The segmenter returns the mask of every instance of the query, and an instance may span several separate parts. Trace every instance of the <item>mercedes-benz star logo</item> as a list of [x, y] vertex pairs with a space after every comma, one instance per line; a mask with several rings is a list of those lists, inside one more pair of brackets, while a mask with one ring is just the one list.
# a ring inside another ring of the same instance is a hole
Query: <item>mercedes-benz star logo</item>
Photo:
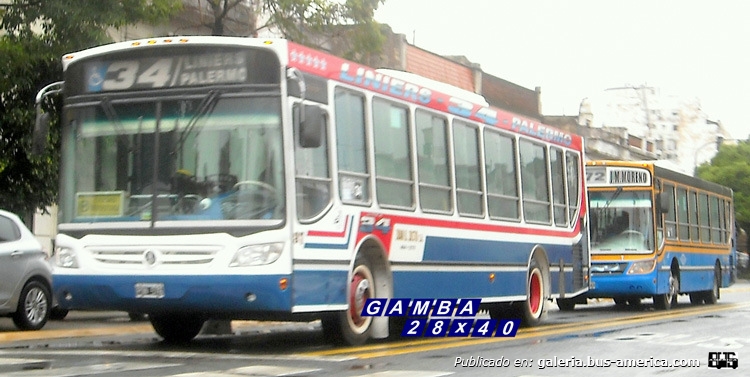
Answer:
[[149, 249], [145, 251], [144, 251], [143, 255], [145, 264], [152, 266], [156, 263], [157, 259], [157, 251]]

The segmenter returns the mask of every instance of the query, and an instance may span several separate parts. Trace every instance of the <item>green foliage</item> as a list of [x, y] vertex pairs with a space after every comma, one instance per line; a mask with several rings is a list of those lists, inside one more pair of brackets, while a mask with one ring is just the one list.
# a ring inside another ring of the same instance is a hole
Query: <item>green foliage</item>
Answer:
[[[5, 33], [0, 39], [0, 71], [4, 73], [0, 78], [0, 152], [0, 207], [18, 213], [23, 216], [54, 203], [57, 196], [59, 148], [59, 127], [51, 127], [47, 151], [38, 157], [31, 158], [28, 154], [35, 117], [35, 98], [39, 89], [51, 83], [62, 79], [61, 56], [65, 53], [79, 50], [108, 41], [106, 34], [107, 29], [141, 21], [154, 22], [164, 19], [180, 8], [180, 0], [102, 0], [71, 3], [63, 0], [14, 0], [0, 5], [0, 27]], [[53, 102], [45, 105], [59, 108], [59, 103]]]
[[[108, 42], [107, 30], [141, 22], [154, 24], [168, 19], [182, 8], [182, 0], [98, 0], [94, 1], [36, 0], [11, 0], [0, 3], [0, 30], [6, 32], [0, 38], [0, 123], [0, 207], [25, 215], [54, 203], [57, 195], [59, 149], [59, 129], [54, 122], [50, 125], [49, 146], [43, 156], [30, 158], [28, 154], [35, 117], [35, 97], [37, 92], [46, 85], [62, 79], [61, 56], [66, 53], [83, 49]], [[261, 11], [270, 16], [268, 24], [257, 25], [255, 19], [249, 20], [249, 36], [264, 27], [271, 27], [289, 39], [315, 47], [341, 30], [347, 31], [343, 38], [347, 43], [347, 58], [354, 59], [379, 51], [383, 39], [379, 25], [373, 20], [374, 10], [386, 0], [263, 0], [247, 3], [243, 0], [204, 0], [201, 18], [214, 16], [214, 22], [208, 24], [213, 34], [223, 34], [223, 24], [229, 12], [237, 6], [250, 4], [251, 11], [257, 16]], [[59, 114], [60, 106], [59, 100], [44, 104], [46, 109]]]
[[750, 229], [750, 141], [743, 141], [736, 145], [722, 145], [719, 151], [709, 164], [704, 164], [697, 168], [697, 176], [703, 179], [721, 184], [731, 188], [734, 192], [734, 203], [736, 219], [740, 226], [746, 230]]
[[259, 28], [270, 26], [276, 29], [287, 39], [313, 47], [320, 47], [334, 39], [338, 38], [346, 40], [349, 47], [344, 54], [345, 58], [358, 60], [363, 56], [380, 51], [384, 38], [380, 31], [380, 26], [374, 19], [374, 11], [386, 0], [347, 0], [343, 2], [324, 0], [263, 0], [262, 11], [269, 15], [268, 24], [259, 26]]

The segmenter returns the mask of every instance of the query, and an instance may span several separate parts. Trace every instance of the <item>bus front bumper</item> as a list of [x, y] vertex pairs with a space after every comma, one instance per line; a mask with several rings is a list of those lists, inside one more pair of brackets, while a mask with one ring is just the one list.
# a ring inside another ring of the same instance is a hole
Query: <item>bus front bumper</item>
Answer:
[[152, 276], [96, 275], [73, 275], [57, 274], [53, 276], [55, 297], [61, 308], [72, 310], [113, 310], [142, 313], [178, 312], [197, 313], [206, 312], [228, 314], [226, 315], [257, 312], [291, 312], [291, 290], [284, 280], [288, 283], [291, 278], [287, 275], [215, 275]]
[[633, 296], [646, 297], [656, 294], [657, 280], [655, 274], [636, 275], [623, 274], [592, 274], [592, 288], [585, 294], [589, 298], [608, 298], [626, 296]]

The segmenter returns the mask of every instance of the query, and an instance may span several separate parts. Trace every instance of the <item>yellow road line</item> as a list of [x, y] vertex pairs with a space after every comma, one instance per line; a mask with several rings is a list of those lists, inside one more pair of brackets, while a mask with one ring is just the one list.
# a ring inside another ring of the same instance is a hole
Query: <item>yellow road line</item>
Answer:
[[[619, 326], [665, 319], [676, 318], [746, 307], [750, 307], [750, 302], [741, 304], [710, 305], [677, 310], [666, 312], [662, 311], [637, 315], [584, 322], [552, 325], [534, 328], [525, 328], [520, 330], [515, 338], [438, 338], [356, 347], [320, 351], [301, 354], [305, 356], [326, 356], [346, 354], [354, 358], [365, 359], [452, 348], [529, 338], [556, 335], [578, 331], [596, 330], [609, 327], [614, 328]], [[613, 319], [616, 323], [612, 324]]]
[[149, 324], [142, 324], [140, 325], [114, 326], [109, 327], [78, 329], [52, 330], [24, 331], [20, 331], [4, 332], [0, 333], [0, 342], [9, 342], [27, 340], [34, 340], [55, 339], [76, 337], [97, 336], [119, 335], [128, 334], [154, 333], [153, 327]]

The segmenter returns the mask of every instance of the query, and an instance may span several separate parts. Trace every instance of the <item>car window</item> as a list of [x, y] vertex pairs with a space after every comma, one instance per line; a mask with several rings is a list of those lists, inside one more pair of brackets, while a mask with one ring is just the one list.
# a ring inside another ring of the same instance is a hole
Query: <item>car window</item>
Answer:
[[20, 231], [15, 223], [9, 218], [0, 215], [0, 243], [5, 242], [15, 241], [20, 239]]

